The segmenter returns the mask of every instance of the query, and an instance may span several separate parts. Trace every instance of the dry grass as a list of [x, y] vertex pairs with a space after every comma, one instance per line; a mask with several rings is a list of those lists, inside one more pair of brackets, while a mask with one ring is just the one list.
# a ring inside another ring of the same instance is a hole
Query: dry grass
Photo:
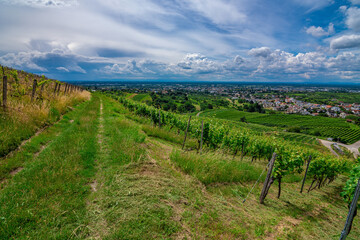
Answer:
[[[56, 82], [45, 78], [21, 71], [18, 71], [5, 68], [5, 73], [8, 79], [8, 94], [6, 110], [0, 108], [0, 157], [4, 156], [19, 146], [23, 140], [30, 138], [37, 130], [54, 123], [73, 106], [90, 99], [91, 94], [86, 91], [70, 91], [64, 92], [66, 84], [62, 83], [62, 87], [58, 93], [54, 93]], [[43, 84], [36, 88], [34, 101], [31, 101], [31, 96], [33, 79], [37, 79], [38, 83]], [[2, 91], [0, 91], [0, 99], [2, 99]]]

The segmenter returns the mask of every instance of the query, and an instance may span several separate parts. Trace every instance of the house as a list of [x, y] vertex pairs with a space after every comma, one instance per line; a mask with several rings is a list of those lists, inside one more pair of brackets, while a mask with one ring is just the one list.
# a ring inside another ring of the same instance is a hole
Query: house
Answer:
[[342, 110], [338, 107], [334, 106], [335, 107], [331, 107], [330, 110], [335, 112], [339, 112]]

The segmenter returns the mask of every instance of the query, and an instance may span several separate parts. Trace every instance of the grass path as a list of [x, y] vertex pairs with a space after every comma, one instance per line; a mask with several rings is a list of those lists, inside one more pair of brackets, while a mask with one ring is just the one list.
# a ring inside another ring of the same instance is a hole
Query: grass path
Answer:
[[[75, 111], [69, 114], [57, 125], [45, 131], [24, 146], [23, 150], [16, 154], [4, 164], [0, 168], [6, 177], [10, 176], [6, 173], [9, 167], [17, 164], [22, 166], [23, 170], [11, 178], [0, 191], [0, 239], [24, 238], [33, 239], [58, 239], [83, 238], [87, 233], [86, 205], [85, 198], [90, 193], [89, 180], [94, 174], [94, 157], [97, 151], [96, 137], [95, 133], [97, 129], [97, 118], [99, 99], [94, 96], [92, 100], [79, 106]], [[45, 144], [49, 144], [40, 152]]]

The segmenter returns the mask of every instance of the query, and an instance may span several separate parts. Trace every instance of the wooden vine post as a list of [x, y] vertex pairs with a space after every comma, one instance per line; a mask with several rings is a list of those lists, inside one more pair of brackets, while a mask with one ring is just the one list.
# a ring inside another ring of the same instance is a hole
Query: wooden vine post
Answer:
[[201, 133], [200, 148], [200, 155], [202, 153], [203, 139], [203, 131], [204, 121], [202, 121], [201, 128]]
[[357, 203], [359, 198], [360, 192], [360, 177], [353, 197], [352, 202], [350, 206], [349, 211], [344, 228], [341, 234], [340, 239], [341, 240], [345, 240], [348, 235], [350, 232], [354, 217], [355, 217], [357, 210]]
[[31, 98], [31, 102], [33, 102], [35, 96], [37, 85], [37, 80], [35, 79], [34, 78], [32, 91]]
[[189, 127], [191, 119], [191, 116], [190, 116], [188, 121], [187, 128], [186, 129], [184, 138], [182, 148], [183, 150], [185, 145], [186, 140]]
[[303, 191], [303, 190], [306, 179], [309, 167], [312, 157], [311, 155], [310, 155], [308, 160], [306, 169], [302, 184], [300, 192], [301, 194]]
[[56, 92], [58, 84], [59, 83], [55, 82], [54, 94], [55, 96]]
[[269, 163], [269, 166], [267, 174], [263, 187], [260, 197], [260, 204], [264, 204], [264, 200], [267, 194], [271, 184], [271, 176], [273, 168], [277, 154], [274, 152], [271, 159]]

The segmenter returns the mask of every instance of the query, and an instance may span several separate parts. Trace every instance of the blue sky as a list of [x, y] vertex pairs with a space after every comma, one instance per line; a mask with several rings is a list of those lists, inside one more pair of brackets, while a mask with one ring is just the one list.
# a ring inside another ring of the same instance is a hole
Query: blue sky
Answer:
[[360, 83], [360, 0], [238, 0], [0, 0], [0, 63], [9, 66], [41, 74], [61, 80], [110, 80], [114, 79], [155, 80], [185, 80], [277, 82], [326, 82]]

